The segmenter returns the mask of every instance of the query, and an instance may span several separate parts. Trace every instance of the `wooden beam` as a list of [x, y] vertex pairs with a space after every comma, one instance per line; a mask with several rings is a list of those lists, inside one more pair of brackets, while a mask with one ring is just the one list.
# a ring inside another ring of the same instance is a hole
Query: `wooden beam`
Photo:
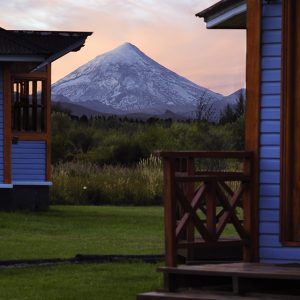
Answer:
[[249, 163], [245, 163], [245, 172], [253, 174], [249, 191], [245, 193], [244, 208], [245, 219], [244, 224], [246, 231], [251, 234], [251, 246], [245, 246], [244, 251], [244, 260], [253, 262], [258, 260], [258, 221], [259, 181], [259, 160], [260, 138], [260, 95], [261, 51], [261, 36], [262, 0], [247, 0], [247, 47], [246, 70], [246, 99], [245, 132], [245, 150], [253, 152], [254, 156], [253, 158], [252, 171]]
[[15, 137], [19, 139], [19, 140], [28, 141], [47, 141], [48, 137], [46, 133], [40, 132], [26, 132], [12, 131], [12, 137]]

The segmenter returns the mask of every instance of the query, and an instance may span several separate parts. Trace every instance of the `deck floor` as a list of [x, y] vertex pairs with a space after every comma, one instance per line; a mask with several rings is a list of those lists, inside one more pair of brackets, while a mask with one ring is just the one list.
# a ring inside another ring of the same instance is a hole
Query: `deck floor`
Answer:
[[254, 263], [228, 263], [224, 264], [216, 264], [194, 265], [181, 265], [175, 268], [163, 267], [159, 268], [160, 271], [174, 274], [178, 273], [183, 274], [191, 274], [195, 275], [199, 274], [203, 275], [220, 276], [234, 276], [252, 278], [258, 278], [281, 279], [291, 279], [300, 280], [300, 264], [291, 264], [281, 265]]
[[224, 264], [187, 265], [180, 265], [174, 268], [168, 267], [162, 267], [158, 270], [164, 273], [165, 283], [165, 292], [178, 292], [180, 296], [185, 295], [188, 290], [199, 290], [201, 294], [208, 291], [229, 293], [229, 295], [242, 296], [258, 293], [266, 296], [271, 294], [278, 295], [283, 299], [296, 299], [300, 299], [300, 264], [294, 264], [278, 265], [272, 264], [250, 263], [228, 263]]

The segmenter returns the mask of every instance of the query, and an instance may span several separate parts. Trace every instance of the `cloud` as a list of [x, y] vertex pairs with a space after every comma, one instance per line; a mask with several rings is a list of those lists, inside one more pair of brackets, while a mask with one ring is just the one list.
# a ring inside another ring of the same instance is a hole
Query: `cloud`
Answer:
[[13, 0], [9, 1], [0, 0], [1, 4], [0, 18], [1, 26], [11, 29], [58, 30], [93, 31], [92, 37], [88, 38], [86, 45], [81, 51], [69, 54], [53, 64], [53, 81], [57, 80], [98, 55], [120, 45], [125, 42], [133, 43], [148, 55], [163, 65], [197, 83], [223, 93], [227, 94], [244, 85], [245, 53], [245, 32], [207, 30], [203, 21], [195, 17], [196, 13], [216, 2], [211, 0], [163, 0], [57, 0]]

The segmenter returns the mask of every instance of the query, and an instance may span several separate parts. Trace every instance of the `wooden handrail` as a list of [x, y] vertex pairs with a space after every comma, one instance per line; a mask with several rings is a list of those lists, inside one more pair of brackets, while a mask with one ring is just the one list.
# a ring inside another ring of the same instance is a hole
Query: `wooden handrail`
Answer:
[[179, 174], [175, 173], [174, 177], [176, 181], [181, 182], [190, 182], [205, 181], [203, 182], [210, 181], [250, 181], [251, 177], [247, 175], [246, 175], [242, 172], [217, 172], [219, 173], [213, 172], [212, 173], [212, 174], [205, 173], [207, 174], [184, 175], [182, 172]]
[[216, 159], [221, 158], [246, 159], [251, 159], [253, 156], [253, 152], [249, 151], [156, 151], [155, 154], [160, 157], [163, 158], [211, 158]]
[[[236, 207], [250, 207], [248, 203], [243, 202], [244, 197], [248, 202], [250, 198], [245, 196], [249, 191], [252, 176], [251, 172], [253, 153], [248, 151], [219, 151], [215, 152], [199, 151], [162, 151], [155, 153], [163, 159], [164, 181], [165, 228], [166, 250], [166, 263], [168, 267], [175, 267], [177, 264], [177, 250], [186, 246], [188, 255], [193, 256], [194, 251], [199, 245], [199, 238], [194, 238], [200, 234], [202, 240], [202, 244], [221, 246], [220, 237], [225, 227], [228, 223], [232, 224], [236, 230], [239, 240], [235, 239], [231, 242], [236, 244], [239, 242], [244, 245], [249, 245], [250, 241], [250, 235], [243, 226], [243, 221], [236, 211]], [[223, 170], [217, 171], [196, 171], [195, 159], [202, 159], [235, 159], [243, 161], [242, 170], [235, 172]], [[181, 158], [187, 162], [183, 165], [177, 164]], [[238, 185], [232, 185], [231, 182], [238, 182]], [[197, 211], [200, 209], [204, 219]]]

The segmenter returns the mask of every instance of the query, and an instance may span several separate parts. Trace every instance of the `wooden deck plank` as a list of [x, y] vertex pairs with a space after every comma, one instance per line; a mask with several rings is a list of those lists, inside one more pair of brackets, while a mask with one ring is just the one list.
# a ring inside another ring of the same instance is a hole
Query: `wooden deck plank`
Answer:
[[228, 264], [220, 264], [214, 265], [210, 264], [204, 265], [181, 265], [175, 268], [162, 267], [158, 270], [165, 273], [176, 274], [182, 274], [199, 275], [227, 277], [230, 276], [237, 276], [241, 278], [256, 278], [279, 279], [291, 279], [300, 280], [300, 264], [299, 267], [280, 265], [264, 264], [256, 263], [232, 263]]

